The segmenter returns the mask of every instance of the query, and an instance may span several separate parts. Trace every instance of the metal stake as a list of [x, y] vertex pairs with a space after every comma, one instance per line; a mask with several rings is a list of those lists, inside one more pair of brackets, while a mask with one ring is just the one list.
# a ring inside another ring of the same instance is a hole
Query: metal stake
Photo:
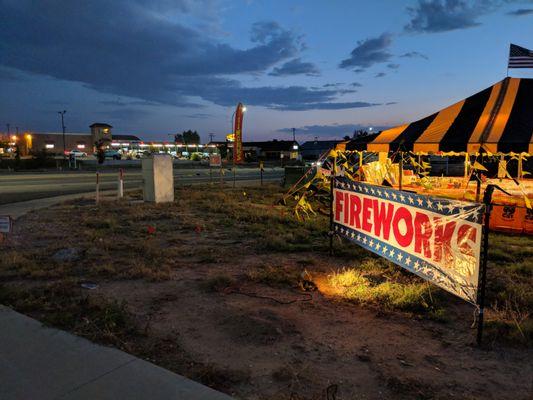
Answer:
[[97, 205], [99, 202], [99, 172], [96, 172], [96, 192], [95, 199]]

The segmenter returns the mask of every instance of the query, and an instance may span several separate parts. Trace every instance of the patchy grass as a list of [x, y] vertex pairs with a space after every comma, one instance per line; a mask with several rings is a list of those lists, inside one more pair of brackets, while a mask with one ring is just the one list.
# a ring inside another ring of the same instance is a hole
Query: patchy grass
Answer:
[[141, 334], [132, 315], [128, 312], [126, 304], [115, 300], [108, 300], [84, 295], [78, 285], [74, 282], [62, 282], [36, 287], [29, 290], [15, 287], [0, 286], [0, 303], [11, 307], [22, 313], [31, 315], [48, 325], [63, 329], [96, 342], [115, 346], [127, 351], [132, 351], [131, 341]]
[[265, 284], [271, 286], [296, 286], [300, 275], [298, 270], [282, 266], [267, 265], [254, 268], [246, 272], [247, 278], [253, 282]]
[[533, 345], [533, 241], [531, 237], [525, 236], [516, 236], [492, 233], [490, 234], [489, 259], [487, 273], [487, 287], [486, 302], [489, 307], [487, 311], [486, 324], [487, 328], [485, 332], [489, 340], [512, 343], [523, 343], [529, 345]]
[[415, 277], [406, 277], [400, 280], [394, 280], [387, 276], [394, 267], [383, 267], [380, 263], [372, 258], [363, 262], [360, 267], [346, 269], [332, 273], [328, 278], [329, 284], [337, 289], [340, 297], [364, 305], [378, 305], [387, 310], [395, 310], [422, 313], [426, 313], [430, 316], [443, 317], [443, 310], [442, 305], [435, 296], [429, 284]]
[[[296, 219], [289, 208], [278, 204], [283, 191], [275, 186], [239, 189], [195, 186], [176, 188], [176, 202], [168, 204], [131, 203], [127, 201], [102, 203], [98, 206], [86, 201], [72, 202], [39, 211], [31, 220], [32, 229], [24, 231], [24, 241], [32, 245], [6, 243], [0, 261], [0, 282], [78, 281], [82, 280], [103, 281], [143, 280], [149, 282], [160, 282], [176, 279], [177, 273], [184, 269], [215, 268], [233, 263], [237, 255], [289, 257], [291, 262], [253, 262], [237, 275], [212, 271], [200, 285], [204, 292], [220, 291], [243, 278], [252, 284], [276, 287], [295, 287], [304, 269], [321, 270], [324, 257], [329, 250], [328, 217], [320, 214], [303, 222]], [[443, 299], [443, 292], [409, 273], [354, 244], [335, 237], [333, 262], [348, 266], [345, 270], [338, 270], [330, 276], [329, 283], [342, 298], [361, 304], [409, 312], [440, 319], [449, 314], [451, 309]], [[531, 344], [533, 332], [531, 317], [533, 306], [533, 241], [531, 237], [491, 234], [487, 287], [487, 335], [494, 340]], [[72, 262], [55, 262], [52, 257], [56, 251], [72, 247], [79, 249], [80, 259]], [[43, 294], [33, 300], [46, 302]]]

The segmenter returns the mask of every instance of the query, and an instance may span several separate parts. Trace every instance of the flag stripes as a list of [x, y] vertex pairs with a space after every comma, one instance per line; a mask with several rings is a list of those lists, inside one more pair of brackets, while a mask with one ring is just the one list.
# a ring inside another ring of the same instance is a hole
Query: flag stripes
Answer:
[[523, 47], [512, 44], [511, 43], [509, 57], [508, 68], [533, 68], [533, 51]]

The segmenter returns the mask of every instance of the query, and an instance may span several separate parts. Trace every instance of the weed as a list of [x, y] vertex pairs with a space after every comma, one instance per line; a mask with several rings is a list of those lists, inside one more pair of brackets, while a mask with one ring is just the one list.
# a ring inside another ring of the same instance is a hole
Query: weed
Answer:
[[201, 281], [200, 287], [206, 292], [219, 292], [235, 284], [235, 279], [227, 275], [216, 275], [218, 276], [213, 276], [209, 278], [202, 282]]
[[134, 320], [127, 310], [127, 305], [123, 302], [111, 301], [100, 298], [84, 296], [73, 280], [62, 283], [36, 287], [31, 290], [2, 286], [0, 290], [0, 303], [5, 304], [20, 312], [34, 316], [44, 323], [62, 329], [67, 330], [96, 342], [113, 345], [126, 350], [130, 349], [129, 342], [132, 337], [140, 334]]
[[262, 283], [273, 286], [288, 285], [295, 285], [298, 280], [298, 272], [293, 269], [285, 268], [281, 266], [263, 266], [265, 267], [255, 268], [250, 270], [246, 272], [247, 278], [252, 281], [258, 283]]
[[425, 283], [421, 282], [405, 283], [400, 283], [392, 281], [377, 281], [373, 279], [374, 275], [368, 274], [369, 268], [368, 266], [364, 269], [347, 269], [334, 273], [329, 276], [329, 283], [340, 290], [340, 295], [344, 298], [362, 304], [368, 304], [379, 305], [390, 310], [396, 310], [416, 312], [426, 312], [439, 310], [439, 308], [430, 292], [429, 286]]

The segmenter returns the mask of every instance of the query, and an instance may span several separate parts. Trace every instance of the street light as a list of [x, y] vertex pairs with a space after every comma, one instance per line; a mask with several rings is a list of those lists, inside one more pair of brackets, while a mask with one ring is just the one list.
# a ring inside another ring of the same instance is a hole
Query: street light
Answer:
[[68, 111], [64, 110], [57, 113], [61, 115], [62, 134], [63, 140], [63, 158], [67, 157], [66, 156], [66, 146], [65, 131], [64, 118], [64, 114]]

